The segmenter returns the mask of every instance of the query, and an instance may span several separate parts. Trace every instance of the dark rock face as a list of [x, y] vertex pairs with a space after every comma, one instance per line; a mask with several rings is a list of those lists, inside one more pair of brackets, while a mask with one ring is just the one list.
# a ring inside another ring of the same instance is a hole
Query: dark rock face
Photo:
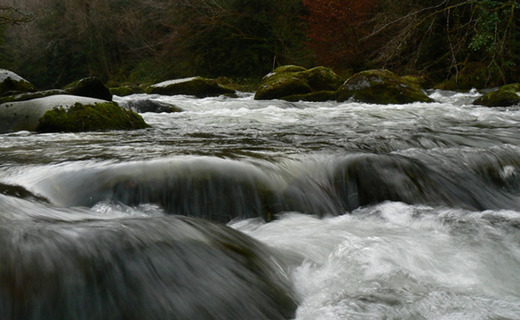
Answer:
[[14, 95], [27, 92], [31, 92], [36, 91], [36, 88], [30, 83], [15, 73], [11, 71], [3, 69], [0, 69], [0, 96]]
[[114, 102], [107, 102], [90, 105], [84, 105], [77, 103], [69, 108], [56, 107], [46, 112], [40, 120], [36, 130], [39, 132], [74, 132], [91, 131], [114, 130], [130, 130], [147, 128], [148, 126], [140, 116], [134, 112], [122, 108]]
[[126, 102], [125, 106], [135, 112], [141, 113], [150, 112], [159, 113], [163, 113], [182, 112], [182, 109], [170, 104], [162, 102], [149, 99], [141, 99], [137, 100], [131, 100]]
[[109, 90], [102, 82], [99, 78], [95, 77], [88, 77], [67, 85], [64, 90], [70, 94], [80, 96], [102, 99], [102, 100], [111, 101], [112, 99], [112, 95]]
[[278, 320], [294, 318], [296, 306], [289, 283], [276, 257], [278, 253], [257, 241], [226, 226], [192, 218], [170, 216], [144, 219], [134, 218], [112, 220], [70, 221], [48, 219], [35, 219], [22, 228], [16, 227], [12, 221], [0, 218], [0, 297], [0, 311], [3, 319], [76, 319], [80, 320], [101, 319], [254, 319]]
[[198, 77], [181, 79], [167, 81], [152, 85], [147, 91], [152, 94], [169, 95], [192, 95], [200, 98], [224, 95], [231, 95], [235, 94], [235, 91], [227, 88], [217, 83], [217, 81], [213, 79]]
[[474, 105], [481, 105], [491, 107], [505, 107], [520, 104], [520, 96], [516, 93], [520, 91], [520, 83], [506, 85], [501, 87], [495, 91], [488, 92], [473, 102]]
[[330, 93], [326, 94], [323, 92], [330, 91], [336, 91], [342, 82], [339, 76], [334, 73], [331, 69], [323, 67], [317, 67], [308, 70], [302, 67], [289, 65], [280, 67], [275, 70], [263, 78], [255, 95], [255, 99], [259, 100], [276, 99], [281, 99], [291, 101], [303, 100], [310, 101], [319, 101], [334, 100]]
[[361, 102], [379, 104], [403, 104], [415, 102], [431, 102], [432, 100], [415, 84], [409, 82], [388, 70], [376, 69], [378, 70], [369, 70], [358, 73], [349, 78], [337, 91], [337, 100], [341, 102], [350, 99]]

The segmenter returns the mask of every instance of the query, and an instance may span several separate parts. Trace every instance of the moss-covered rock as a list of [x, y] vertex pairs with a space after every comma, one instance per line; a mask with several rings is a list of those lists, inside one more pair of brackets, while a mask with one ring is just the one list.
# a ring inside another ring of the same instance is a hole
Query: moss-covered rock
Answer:
[[0, 69], [0, 96], [15, 95], [20, 93], [31, 92], [36, 91], [36, 88], [32, 84], [15, 73], [11, 71], [3, 69]]
[[234, 90], [225, 87], [221, 85], [214, 79], [199, 77], [194, 77], [192, 78], [188, 78], [172, 80], [159, 83], [153, 85], [148, 88], [147, 92], [152, 94], [171, 95], [193, 95], [200, 98], [223, 95], [230, 95], [235, 94]]
[[[271, 73], [265, 76], [262, 80], [255, 95], [255, 99], [259, 100], [274, 99], [293, 100], [301, 100], [297, 97], [320, 91], [335, 91], [341, 84], [341, 78], [330, 69], [325, 67], [316, 67], [311, 69], [307, 69], [297, 66], [290, 65], [280, 67], [276, 69]], [[324, 93], [305, 96], [311, 101], [318, 101], [329, 100], [330, 96], [328, 94], [325, 98], [318, 100], [317, 99], [324, 96]]]
[[0, 132], [10, 132], [24, 130], [31, 131], [35, 131], [39, 123], [39, 119], [48, 111], [57, 106], [61, 106], [65, 107], [74, 105], [75, 103], [90, 104], [107, 102], [105, 100], [71, 95], [53, 95], [45, 97], [21, 101], [9, 102], [0, 104]]
[[112, 101], [112, 95], [107, 87], [103, 83], [99, 78], [95, 77], [88, 77], [72, 83], [63, 88], [67, 92], [72, 95], [88, 97], [100, 99], [108, 101]]
[[517, 93], [520, 89], [520, 84], [516, 83], [517, 84], [511, 84], [501, 87], [494, 91], [489, 92], [477, 99], [472, 103], [475, 105], [481, 105], [491, 107], [502, 107], [515, 105], [520, 104], [520, 97]]
[[63, 90], [57, 89], [53, 89], [49, 90], [41, 91], [22, 93], [14, 95], [9, 95], [4, 97], [0, 97], [0, 104], [8, 102], [23, 101], [25, 101], [33, 99], [46, 97], [56, 95], [60, 95], [67, 94], [67, 92]]
[[73, 132], [92, 131], [115, 130], [126, 130], [141, 129], [149, 127], [139, 115], [132, 111], [121, 108], [116, 102], [106, 102], [104, 103], [88, 104], [86, 105], [77, 103], [68, 108], [62, 107], [56, 107], [46, 112], [40, 120], [36, 131], [41, 132]]
[[337, 100], [341, 102], [350, 99], [361, 102], [379, 104], [403, 104], [415, 102], [430, 102], [432, 101], [417, 85], [413, 84], [388, 70], [377, 69], [375, 70], [369, 70], [358, 73], [350, 77], [337, 91]]

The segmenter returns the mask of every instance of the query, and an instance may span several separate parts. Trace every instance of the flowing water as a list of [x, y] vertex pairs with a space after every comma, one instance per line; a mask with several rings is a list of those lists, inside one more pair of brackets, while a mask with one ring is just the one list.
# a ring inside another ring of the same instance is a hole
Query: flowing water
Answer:
[[137, 95], [114, 98], [123, 106], [130, 101], [148, 99], [174, 104], [185, 111], [178, 113], [142, 113], [152, 128], [138, 131], [67, 134], [37, 134], [22, 132], [0, 135], [0, 319], [403, 319], [520, 319], [520, 107], [488, 108], [470, 105], [479, 94], [430, 91], [436, 102], [401, 105], [371, 105], [363, 103], [256, 101], [246, 92], [235, 98], [223, 97], [200, 99], [184, 96]]

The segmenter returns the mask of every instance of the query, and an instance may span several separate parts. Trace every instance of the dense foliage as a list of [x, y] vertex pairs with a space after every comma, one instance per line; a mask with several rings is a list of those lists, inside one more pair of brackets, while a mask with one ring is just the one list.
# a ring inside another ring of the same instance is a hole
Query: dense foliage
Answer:
[[207, 76], [260, 77], [280, 65], [297, 64], [307, 67], [324, 64], [343, 74], [370, 68], [388, 68], [396, 72], [423, 74], [435, 82], [451, 79], [462, 84], [462, 75], [474, 69], [483, 85], [496, 85], [520, 80], [518, 74], [520, 59], [520, 31], [518, 9], [520, 1], [465, 0], [365, 0], [190, 0], [16, 0], [0, 0], [0, 67], [11, 69], [34, 82], [41, 88], [58, 87], [85, 76], [96, 75], [109, 82], [143, 82], [195, 75]]

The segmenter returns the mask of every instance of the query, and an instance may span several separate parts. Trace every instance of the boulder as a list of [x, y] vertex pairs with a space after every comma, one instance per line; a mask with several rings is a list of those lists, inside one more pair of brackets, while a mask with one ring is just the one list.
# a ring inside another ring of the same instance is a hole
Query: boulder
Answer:
[[[0, 133], [10, 132], [23, 130], [34, 131], [41, 130], [40, 125], [40, 120], [48, 112], [56, 108], [56, 110], [63, 109], [63, 113], [68, 108], [76, 104], [93, 105], [106, 103], [107, 101], [99, 99], [68, 95], [54, 95], [46, 97], [22, 101], [10, 102], [0, 104]], [[76, 123], [76, 128], [80, 128], [72, 131], [81, 131], [78, 129], [105, 130], [105, 126], [97, 128], [92, 128], [90, 124], [85, 125]], [[115, 113], [109, 113], [107, 117], [124, 115], [130, 112], [118, 107], [123, 112]], [[99, 112], [93, 112], [92, 116], [97, 119]], [[80, 119], [82, 122], [86, 119]], [[127, 117], [134, 117], [129, 115]]]
[[504, 107], [509, 106], [516, 105], [520, 104], [520, 96], [516, 93], [520, 91], [520, 84], [516, 83], [503, 86], [494, 91], [489, 92], [480, 97], [473, 102], [474, 105], [481, 105], [491, 107]]
[[341, 78], [330, 69], [325, 67], [317, 67], [310, 69], [306, 69], [302, 67], [289, 65], [280, 67], [264, 77], [261, 82], [255, 95], [255, 99], [259, 100], [274, 99], [280, 99], [292, 101], [297, 100], [298, 97], [302, 97], [302, 100], [317, 101], [330, 100], [330, 95], [324, 95], [323, 93], [304, 96], [311, 93], [327, 91], [336, 91], [341, 84]]
[[21, 93], [30, 92], [36, 91], [36, 88], [30, 83], [15, 73], [11, 71], [3, 69], [0, 69], [0, 96], [12, 95]]
[[126, 130], [143, 129], [149, 127], [139, 115], [133, 111], [122, 108], [115, 102], [104, 102], [102, 103], [86, 104], [76, 103], [72, 106], [68, 107], [55, 107], [51, 110], [47, 111], [39, 121], [36, 131], [41, 132], [75, 132], [94, 131], [117, 130]]
[[221, 85], [214, 79], [199, 77], [194, 77], [190, 78], [186, 78], [166, 81], [152, 85], [151, 85], [147, 91], [152, 94], [169, 95], [192, 95], [200, 98], [224, 95], [231, 95], [236, 94], [234, 90], [225, 87]]
[[112, 101], [112, 95], [107, 87], [103, 83], [99, 78], [95, 77], [88, 77], [72, 83], [63, 88], [68, 93], [72, 95], [88, 97], [106, 100], [107, 101]]
[[124, 102], [123, 106], [135, 112], [142, 113], [148, 112], [161, 113], [165, 113], [180, 112], [183, 110], [178, 107], [174, 105], [162, 102], [149, 99], [139, 99], [137, 100], [131, 100]]
[[52, 90], [48, 90], [32, 92], [23, 93], [1, 97], [0, 98], [0, 104], [2, 103], [20, 101], [24, 101], [39, 98], [41, 98], [54, 95], [60, 95], [67, 94], [67, 92], [63, 90], [57, 89], [50, 89]]
[[369, 70], [358, 73], [350, 77], [337, 91], [337, 100], [341, 102], [350, 99], [361, 102], [377, 104], [403, 104], [415, 102], [430, 102], [432, 101], [417, 85], [406, 80], [388, 70], [380, 69]]

